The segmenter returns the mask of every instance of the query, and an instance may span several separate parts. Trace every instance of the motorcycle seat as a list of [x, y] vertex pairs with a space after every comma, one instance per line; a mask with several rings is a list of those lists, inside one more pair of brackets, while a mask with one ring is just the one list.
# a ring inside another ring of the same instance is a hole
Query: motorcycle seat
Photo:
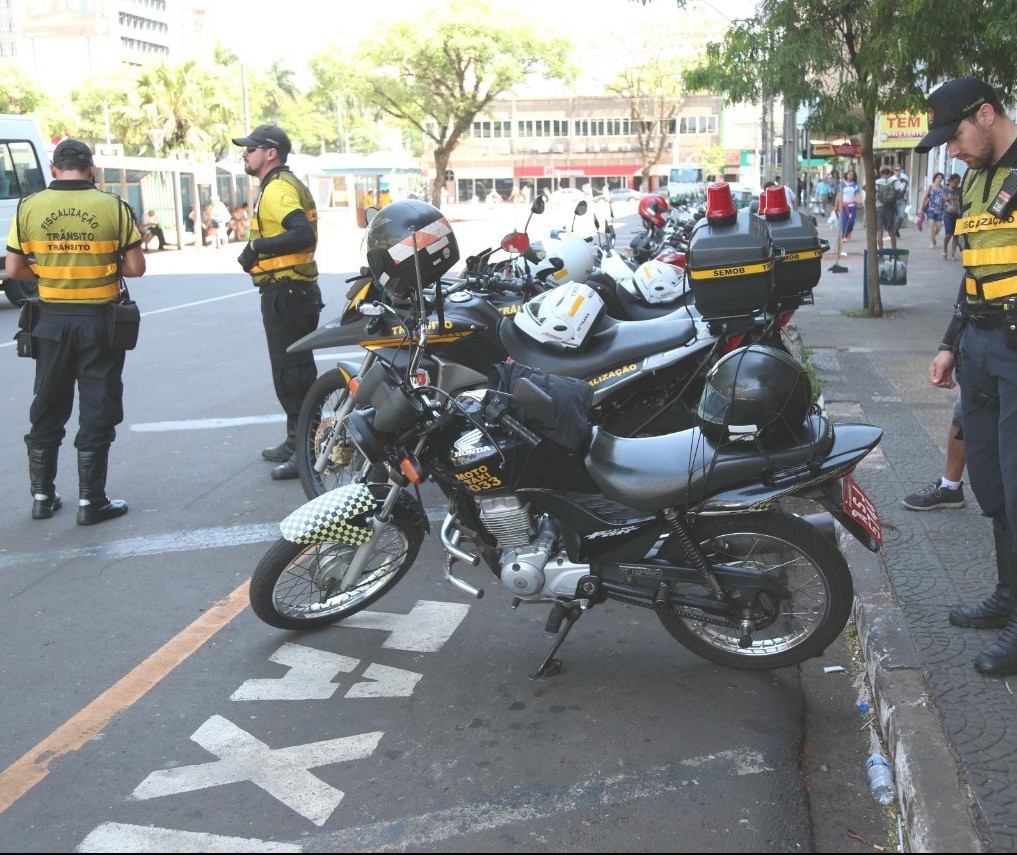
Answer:
[[519, 329], [511, 319], [505, 319], [500, 323], [498, 331], [500, 340], [506, 352], [514, 361], [559, 375], [582, 379], [592, 377], [614, 367], [685, 345], [696, 337], [696, 327], [683, 308], [662, 317], [641, 321], [619, 321], [609, 317], [602, 318], [598, 328], [581, 350], [567, 349], [556, 343], [538, 343]]
[[811, 414], [796, 434], [762, 451], [752, 439], [718, 444], [712, 442], [697, 428], [662, 436], [642, 438], [621, 438], [594, 427], [585, 460], [588, 472], [605, 497], [635, 509], [654, 511], [669, 507], [689, 508], [711, 496], [737, 486], [759, 481], [764, 475], [803, 464], [814, 458], [823, 458], [832, 446], [833, 434], [827, 418]]

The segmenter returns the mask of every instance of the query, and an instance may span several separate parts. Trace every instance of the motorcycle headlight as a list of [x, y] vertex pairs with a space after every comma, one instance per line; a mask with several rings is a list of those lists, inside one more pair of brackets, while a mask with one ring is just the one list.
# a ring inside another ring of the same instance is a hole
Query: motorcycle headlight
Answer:
[[383, 446], [375, 429], [374, 424], [375, 412], [373, 408], [369, 407], [364, 409], [354, 411], [347, 415], [344, 422], [347, 434], [358, 450], [364, 457], [373, 464], [384, 462]]

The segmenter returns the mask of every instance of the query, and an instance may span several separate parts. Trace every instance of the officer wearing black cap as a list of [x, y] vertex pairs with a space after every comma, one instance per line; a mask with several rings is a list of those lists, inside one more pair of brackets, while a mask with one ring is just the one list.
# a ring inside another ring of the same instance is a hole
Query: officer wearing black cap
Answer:
[[123, 420], [123, 370], [126, 352], [109, 347], [107, 305], [120, 297], [120, 276], [143, 276], [146, 266], [139, 233], [131, 209], [115, 195], [98, 190], [93, 183], [95, 167], [90, 149], [81, 141], [69, 139], [58, 144], [53, 155], [50, 187], [21, 200], [7, 240], [7, 274], [17, 279], [38, 279], [39, 317], [32, 331], [36, 343], [35, 395], [30, 411], [31, 428], [26, 437], [34, 519], [49, 519], [63, 504], [55, 488], [59, 447], [65, 435], [65, 425], [72, 412], [76, 383], [79, 401], [79, 428], [74, 442], [78, 452], [79, 501], [77, 524], [92, 525], [127, 513], [127, 503], [107, 498], [105, 490], [110, 445], [115, 440], [115, 427]]
[[952, 388], [955, 364], [962, 370], [961, 394], [962, 422], [971, 486], [984, 514], [992, 518], [998, 579], [996, 588], [986, 600], [974, 606], [958, 606], [949, 612], [950, 623], [960, 627], [1002, 627], [1000, 638], [976, 658], [975, 669], [992, 677], [1017, 674], [1017, 437], [1017, 217], [1017, 124], [1004, 111], [993, 88], [977, 78], [955, 78], [929, 95], [929, 131], [916, 148], [919, 154], [946, 143], [950, 156], [964, 161], [969, 167], [962, 184], [962, 211], [955, 228], [965, 272], [957, 304], [958, 317], [950, 326], [929, 371], [932, 384]]
[[243, 156], [246, 173], [260, 179], [260, 190], [253, 214], [249, 242], [238, 258], [241, 267], [251, 275], [261, 294], [261, 306], [276, 394], [287, 418], [287, 437], [279, 446], [263, 449], [262, 457], [280, 464], [271, 471], [272, 479], [283, 480], [298, 477], [296, 458], [296, 424], [302, 401], [318, 375], [312, 353], [290, 354], [286, 352], [290, 344], [317, 328], [322, 305], [314, 254], [317, 242], [317, 212], [311, 192], [285, 165], [292, 144], [282, 128], [272, 125], [260, 125], [246, 137], [233, 139], [234, 144], [245, 147]]

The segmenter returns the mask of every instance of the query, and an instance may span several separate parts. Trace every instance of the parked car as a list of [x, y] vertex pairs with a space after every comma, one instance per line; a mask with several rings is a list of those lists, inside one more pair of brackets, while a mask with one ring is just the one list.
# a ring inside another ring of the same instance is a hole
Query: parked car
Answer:
[[35, 282], [10, 279], [5, 275], [6, 241], [20, 198], [46, 188], [49, 182], [49, 173], [46, 153], [39, 133], [33, 121], [26, 116], [0, 114], [0, 241], [0, 284], [10, 302], [17, 304], [28, 297], [34, 297], [38, 290]]
[[615, 188], [610, 191], [610, 197], [611, 201], [637, 201], [642, 198], [644, 194], [639, 191], [628, 188]]

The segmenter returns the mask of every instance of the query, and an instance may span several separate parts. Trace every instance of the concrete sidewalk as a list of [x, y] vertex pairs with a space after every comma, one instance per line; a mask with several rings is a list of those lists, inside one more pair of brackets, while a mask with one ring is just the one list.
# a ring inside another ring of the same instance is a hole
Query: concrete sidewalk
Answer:
[[[881, 286], [885, 318], [849, 317], [862, 309], [864, 230], [857, 229], [840, 262], [849, 272], [832, 274], [833, 254], [827, 254], [814, 305], [801, 308], [795, 317], [800, 336], [821, 381], [828, 408], [837, 421], [867, 421], [885, 428], [881, 453], [856, 475], [880, 510], [887, 536], [883, 551], [875, 557], [852, 541], [844, 543], [856, 582], [855, 615], [883, 731], [892, 752], [905, 822], [913, 851], [1017, 851], [1017, 681], [982, 677], [973, 669], [974, 657], [995, 639], [999, 631], [960, 629], [949, 625], [946, 612], [954, 604], [981, 600], [996, 584], [991, 529], [966, 485], [967, 508], [917, 513], [902, 508], [901, 498], [942, 475], [948, 429], [957, 393], [931, 387], [927, 372], [951, 313], [962, 271], [959, 262], [941, 259], [942, 235], [936, 248], [929, 249], [929, 233], [907, 225], [897, 246], [909, 250], [907, 286]], [[821, 223], [820, 232], [835, 244], [833, 231]]]

